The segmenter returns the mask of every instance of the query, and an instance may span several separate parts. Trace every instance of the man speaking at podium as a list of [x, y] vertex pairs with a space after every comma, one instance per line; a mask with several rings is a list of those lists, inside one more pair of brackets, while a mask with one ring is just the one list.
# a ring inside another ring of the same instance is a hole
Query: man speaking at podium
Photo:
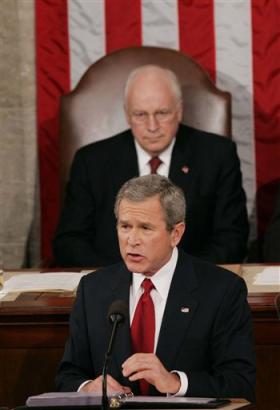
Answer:
[[135, 394], [153, 395], [168, 394], [207, 397], [240, 397], [254, 401], [255, 369], [251, 316], [247, 301], [247, 288], [242, 278], [226, 270], [187, 254], [177, 248], [185, 229], [185, 216], [186, 206], [184, 193], [166, 178], [158, 175], [149, 175], [132, 179], [124, 184], [117, 195], [115, 207], [119, 245], [123, 262], [101, 269], [82, 278], [78, 288], [77, 296], [70, 321], [70, 335], [56, 379], [58, 390], [66, 391], [102, 392], [102, 368], [110, 334], [110, 325], [107, 318], [108, 309], [115, 300], [125, 300], [129, 306], [129, 317], [117, 332], [109, 367], [108, 392], [126, 392], [131, 390]]

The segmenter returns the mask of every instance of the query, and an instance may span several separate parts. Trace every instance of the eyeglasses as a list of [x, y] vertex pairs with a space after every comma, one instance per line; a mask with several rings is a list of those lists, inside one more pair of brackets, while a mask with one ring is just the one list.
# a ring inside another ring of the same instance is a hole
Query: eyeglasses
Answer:
[[152, 117], [155, 120], [160, 123], [168, 122], [169, 121], [173, 118], [175, 111], [173, 110], [169, 110], [165, 109], [167, 110], [160, 110], [153, 112], [155, 113], [150, 114], [144, 111], [136, 111], [131, 113], [130, 116], [133, 122], [140, 124], [145, 123]]

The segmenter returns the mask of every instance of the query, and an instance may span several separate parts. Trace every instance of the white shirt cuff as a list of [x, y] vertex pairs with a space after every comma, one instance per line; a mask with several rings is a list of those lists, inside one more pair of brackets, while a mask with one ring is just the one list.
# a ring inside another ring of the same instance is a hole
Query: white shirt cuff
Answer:
[[79, 391], [87, 384], [93, 380], [87, 380], [81, 384], [78, 389], [77, 392], [81, 392]]
[[188, 386], [188, 379], [187, 375], [183, 372], [176, 370], [174, 370], [170, 372], [172, 373], [176, 373], [179, 376], [181, 384], [179, 391], [172, 396], [185, 396], [186, 392], [187, 394]]

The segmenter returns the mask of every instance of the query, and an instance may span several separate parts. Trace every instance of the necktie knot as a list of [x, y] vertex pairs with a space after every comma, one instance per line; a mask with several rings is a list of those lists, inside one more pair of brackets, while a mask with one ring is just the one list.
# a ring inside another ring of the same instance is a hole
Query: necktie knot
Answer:
[[156, 157], [151, 158], [149, 162], [151, 170], [151, 174], [156, 174], [157, 172], [158, 167], [159, 167], [162, 162], [160, 158], [158, 156], [154, 156]]
[[144, 293], [149, 294], [150, 294], [151, 291], [154, 287], [153, 282], [149, 279], [144, 279], [142, 283], [141, 282], [141, 286], [144, 290]]

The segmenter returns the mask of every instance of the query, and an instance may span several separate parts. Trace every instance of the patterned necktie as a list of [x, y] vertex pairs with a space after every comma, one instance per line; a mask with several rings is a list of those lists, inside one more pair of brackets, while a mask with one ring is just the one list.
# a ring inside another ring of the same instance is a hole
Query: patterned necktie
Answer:
[[[154, 349], [155, 320], [155, 314], [153, 301], [151, 297], [150, 293], [154, 286], [150, 279], [144, 279], [141, 285], [144, 291], [140, 298], [135, 311], [131, 327], [131, 332], [132, 348], [134, 353], [153, 353]], [[149, 383], [142, 379], [139, 382], [140, 386], [140, 390], [142, 395], [147, 395], [149, 388]]]
[[152, 158], [151, 159], [149, 162], [151, 170], [151, 174], [156, 174], [157, 172], [158, 167], [159, 167], [162, 162], [160, 158], [157, 156], [156, 156]]

